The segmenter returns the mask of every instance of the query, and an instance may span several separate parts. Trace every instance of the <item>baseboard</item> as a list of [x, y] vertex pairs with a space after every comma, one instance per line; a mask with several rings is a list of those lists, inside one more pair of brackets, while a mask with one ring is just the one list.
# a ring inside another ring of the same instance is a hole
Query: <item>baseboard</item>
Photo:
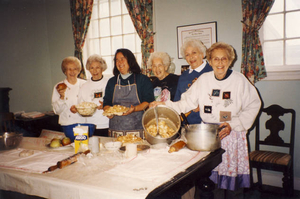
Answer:
[[[262, 171], [262, 178], [263, 184], [269, 185], [277, 187], [282, 187], [282, 181], [283, 175], [279, 173], [271, 173]], [[298, 178], [294, 177], [294, 189], [296, 190], [300, 190], [300, 178]], [[257, 174], [255, 169], [253, 169], [253, 181], [256, 182], [257, 182]]]

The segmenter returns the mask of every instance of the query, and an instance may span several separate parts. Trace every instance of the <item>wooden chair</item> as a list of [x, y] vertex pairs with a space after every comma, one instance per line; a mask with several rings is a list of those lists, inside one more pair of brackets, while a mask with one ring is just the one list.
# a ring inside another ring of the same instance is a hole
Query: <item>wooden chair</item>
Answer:
[[1, 124], [0, 132], [14, 132], [15, 130], [15, 123], [14, 114], [10, 112], [2, 112], [4, 113], [0, 113], [0, 126]]
[[[262, 182], [261, 169], [271, 170], [281, 172], [283, 172], [283, 188], [286, 195], [291, 196], [294, 191], [294, 176], [293, 172], [294, 152], [295, 123], [296, 115], [294, 109], [285, 109], [280, 106], [275, 104], [261, 110], [261, 114], [257, 119], [255, 123], [256, 132], [255, 139], [255, 151], [250, 152], [249, 159], [250, 157], [250, 164], [251, 170], [256, 167], [258, 181], [257, 183], [260, 189], [262, 189]], [[291, 124], [289, 132], [283, 131], [285, 128], [285, 124], [279, 117], [284, 115], [284, 119], [290, 118]], [[260, 128], [260, 121], [267, 117], [265, 124], [265, 129]]]

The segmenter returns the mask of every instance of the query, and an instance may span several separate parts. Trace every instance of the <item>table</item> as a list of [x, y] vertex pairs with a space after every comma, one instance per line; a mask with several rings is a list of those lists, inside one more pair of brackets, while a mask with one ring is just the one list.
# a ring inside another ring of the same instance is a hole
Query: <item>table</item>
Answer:
[[[5, 190], [19, 192], [24, 194], [35, 195], [40, 197], [55, 198], [146, 198], [156, 198], [168, 192], [168, 190], [176, 190], [180, 193], [187, 190], [197, 182], [203, 192], [202, 198], [210, 198], [214, 185], [209, 179], [210, 171], [221, 162], [224, 150], [220, 149], [211, 153], [197, 152], [193, 152], [187, 149], [179, 151], [175, 156], [182, 158], [180, 151], [184, 155], [192, 155], [193, 158], [181, 165], [181, 168], [177, 168], [168, 172], [162, 180], [161, 177], [151, 178], [157, 174], [154, 171], [150, 176], [146, 175], [149, 179], [145, 179], [142, 171], [138, 171], [134, 170], [133, 173], [140, 172], [141, 178], [137, 175], [136, 178], [130, 177], [131, 173], [122, 173], [122, 171], [132, 167], [133, 164], [146, 162], [158, 154], [164, 158], [171, 158], [169, 154], [165, 153], [163, 148], [162, 151], [151, 150], [148, 154], [138, 155], [135, 159], [126, 161], [109, 170], [105, 170], [91, 174], [86, 171], [78, 172], [82, 170], [82, 165], [77, 163], [51, 173], [44, 174], [28, 173], [23, 171], [0, 168], [0, 189]], [[144, 166], [143, 170], [147, 171], [151, 171], [153, 165], [147, 163], [150, 167]], [[64, 152], [70, 152], [70, 149]], [[190, 186], [181, 186], [186, 184]]]

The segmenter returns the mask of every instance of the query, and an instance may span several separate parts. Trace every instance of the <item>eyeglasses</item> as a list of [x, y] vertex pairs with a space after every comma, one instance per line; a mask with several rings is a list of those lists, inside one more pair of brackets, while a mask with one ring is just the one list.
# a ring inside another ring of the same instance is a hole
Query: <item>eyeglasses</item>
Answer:
[[228, 58], [224, 57], [220, 58], [218, 57], [214, 57], [216, 58], [212, 58], [213, 62], [218, 62], [219, 64], [220, 60], [223, 64], [224, 63], [228, 62]]

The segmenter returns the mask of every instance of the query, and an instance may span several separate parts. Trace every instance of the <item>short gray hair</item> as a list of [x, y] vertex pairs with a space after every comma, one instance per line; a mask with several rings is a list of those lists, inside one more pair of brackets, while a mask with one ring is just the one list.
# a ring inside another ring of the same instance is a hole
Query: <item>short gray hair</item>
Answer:
[[99, 62], [103, 71], [104, 71], [108, 68], [107, 67], [106, 61], [99, 55], [95, 54], [88, 57], [90, 58], [87, 59], [86, 68], [88, 70], [90, 69], [90, 65], [94, 62]]
[[168, 71], [168, 69], [171, 64], [171, 59], [168, 53], [164, 52], [155, 52], [151, 53], [149, 58], [147, 62], [147, 66], [148, 68], [152, 68], [152, 63], [153, 59], [158, 58], [160, 58], [162, 60], [163, 64], [163, 65], [168, 67], [167, 69]]
[[198, 50], [202, 53], [205, 58], [206, 54], [206, 47], [201, 40], [192, 38], [187, 38], [189, 39], [186, 39], [180, 49], [180, 52], [183, 58], [185, 59], [185, 52], [186, 48], [192, 46], [190, 47], [198, 48]]

